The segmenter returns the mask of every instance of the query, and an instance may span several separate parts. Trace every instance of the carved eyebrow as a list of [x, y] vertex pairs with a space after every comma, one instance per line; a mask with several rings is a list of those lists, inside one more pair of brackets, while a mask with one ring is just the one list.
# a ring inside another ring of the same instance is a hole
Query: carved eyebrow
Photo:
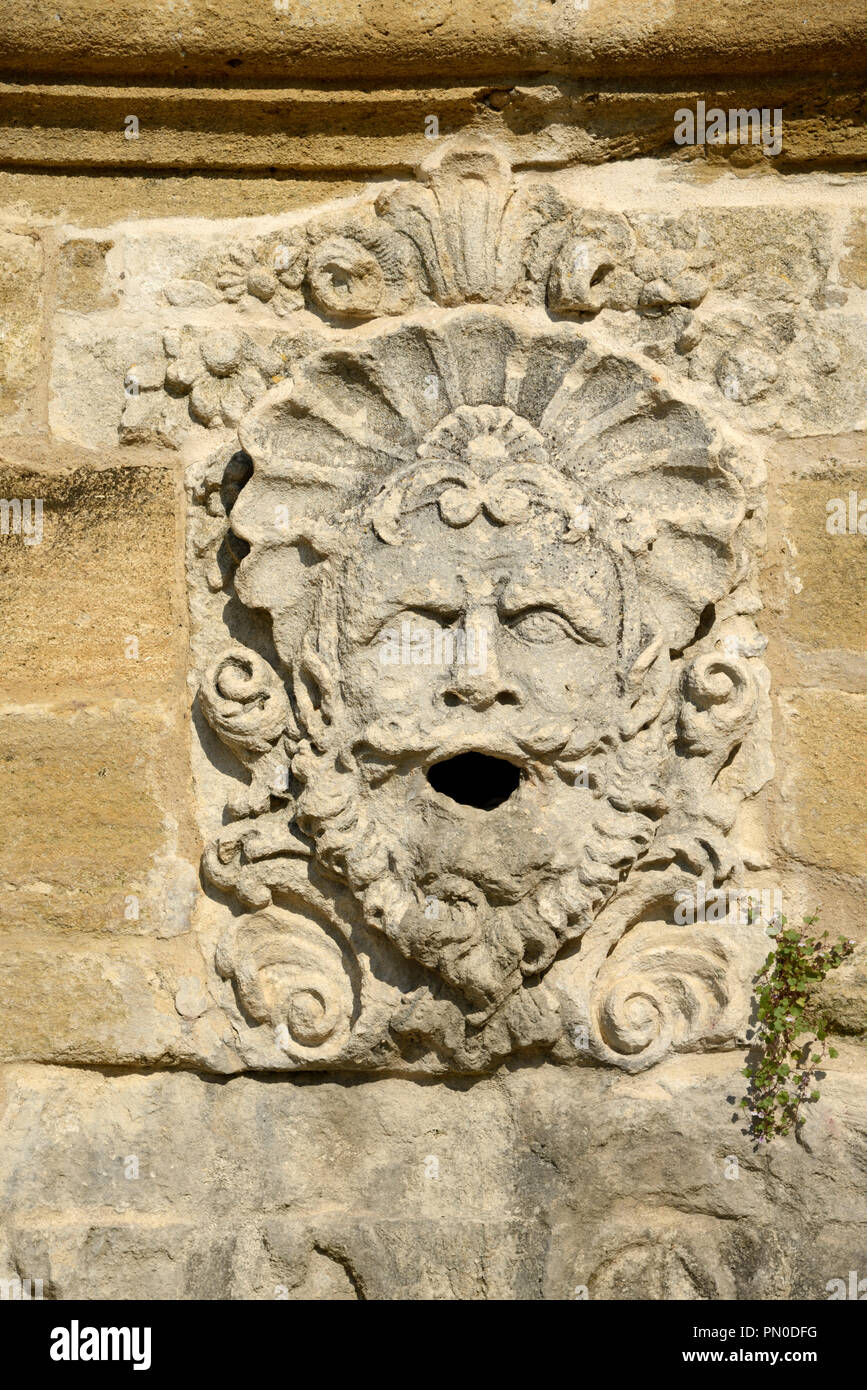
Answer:
[[555, 587], [537, 587], [511, 582], [501, 595], [499, 607], [502, 616], [513, 617], [526, 610], [541, 609], [554, 609], [571, 622], [582, 635], [592, 642], [603, 643], [606, 635], [606, 612], [586, 591], [572, 591]]
[[405, 611], [427, 612], [440, 617], [457, 618], [463, 610], [463, 596], [457, 587], [447, 592], [432, 593], [429, 585], [421, 583], [410, 583], [402, 587], [397, 585], [372, 596], [363, 614], [356, 616], [354, 626], [364, 641], [369, 641], [377, 635], [386, 621]]
[[457, 616], [462, 611], [464, 604], [463, 593], [457, 585], [434, 589], [429, 585], [418, 583], [410, 583], [401, 588], [397, 586], [384, 592], [379, 606], [397, 612], [403, 609]]

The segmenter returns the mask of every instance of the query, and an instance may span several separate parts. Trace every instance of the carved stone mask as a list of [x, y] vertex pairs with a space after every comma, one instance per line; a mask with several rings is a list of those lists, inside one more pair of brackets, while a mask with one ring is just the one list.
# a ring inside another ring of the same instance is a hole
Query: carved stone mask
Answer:
[[[317, 661], [301, 661], [309, 689], [319, 681], [329, 709], [327, 732], [307, 716], [312, 755], [299, 755], [294, 766], [307, 787], [298, 804], [299, 824], [315, 843], [320, 859], [361, 894], [368, 925], [382, 930], [404, 954], [435, 971], [475, 1006], [474, 1021], [480, 1022], [528, 977], [540, 977], [565, 942], [580, 935], [617, 876], [590, 861], [601, 844], [596, 809], [605, 764], [618, 747], [618, 711], [630, 686], [623, 641], [634, 639], [636, 593], [631, 561], [605, 543], [579, 488], [569, 489], [547, 464], [541, 435], [505, 408], [462, 407], [424, 439], [418, 467], [399, 471], [343, 529], [345, 544], [324, 591], [315, 638], [306, 645]], [[616, 838], [621, 867], [628, 865], [651, 832], [634, 826]], [[330, 796], [351, 782], [355, 817], [347, 834], [344, 808], [335, 827]], [[314, 744], [321, 744], [331, 780], [324, 815], [319, 781], [328, 776]], [[626, 588], [630, 588], [632, 624], [626, 617]]]
[[207, 877], [253, 911], [226, 928], [217, 960], [238, 991], [257, 1064], [480, 1070], [517, 1051], [575, 1060], [575, 1029], [588, 1036], [586, 1059], [644, 1066], [671, 1047], [736, 1035], [737, 995], [764, 944], [757, 929], [672, 937], [670, 902], [685, 882], [725, 883], [738, 869], [726, 838], [742, 798], [756, 789], [755, 771], [737, 763], [761, 703], [761, 684], [748, 662], [721, 649], [716, 604], [741, 613], [761, 505], [759, 463], [696, 404], [676, 396], [659, 374], [582, 326], [552, 322], [542, 311], [454, 306], [403, 319], [307, 357], [290, 384], [272, 389], [243, 419], [238, 436], [254, 468], [230, 510], [231, 535], [243, 553], [233, 583], [243, 606], [269, 614], [274, 649], [227, 648], [204, 678], [201, 706], [213, 728], [251, 770], [251, 788], [204, 857]]

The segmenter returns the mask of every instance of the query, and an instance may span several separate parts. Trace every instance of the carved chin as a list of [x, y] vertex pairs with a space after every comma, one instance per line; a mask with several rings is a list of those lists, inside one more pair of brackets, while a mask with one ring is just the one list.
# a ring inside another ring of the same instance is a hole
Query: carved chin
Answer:
[[317, 814], [312, 815], [311, 792], [304, 792], [305, 832], [310, 834], [323, 867], [351, 886], [367, 926], [388, 938], [401, 955], [438, 976], [472, 1009], [467, 1021], [480, 1023], [527, 980], [541, 977], [564, 945], [580, 936], [615, 890], [639, 850], [633, 837], [645, 819], [616, 811], [599, 791], [602, 768], [590, 768], [589, 786], [574, 785], [574, 778], [552, 767], [485, 755], [463, 765], [455, 754], [404, 769], [398, 763], [374, 782], [357, 765], [318, 783]]
[[394, 939], [406, 955], [435, 972], [483, 1013], [497, 1004], [522, 984], [523, 976], [520, 968], [524, 955], [525, 943], [508, 910], [492, 910], [481, 903], [470, 905], [467, 899], [449, 901], [431, 895], [423, 908], [414, 905], [395, 928]]
[[453, 877], [475, 884], [490, 905], [515, 905], [541, 887], [584, 861], [588, 842], [594, 839], [593, 821], [596, 805], [590, 789], [572, 786], [550, 768], [521, 767], [503, 758], [473, 753], [437, 761], [407, 787], [402, 829], [404, 844], [413, 864], [415, 881], [424, 885]]
[[[449, 802], [445, 792], [410, 787], [401, 804], [402, 858], [361, 895], [368, 924], [385, 934], [403, 955], [437, 974], [478, 1012], [469, 1021], [480, 1021], [527, 980], [545, 973], [564, 944], [580, 935], [609, 893], [609, 837], [593, 824], [594, 798], [588, 790], [567, 786], [557, 778], [545, 783], [529, 781], [489, 810]], [[400, 790], [394, 783], [369, 797], [368, 823], [381, 828], [390, 822]]]

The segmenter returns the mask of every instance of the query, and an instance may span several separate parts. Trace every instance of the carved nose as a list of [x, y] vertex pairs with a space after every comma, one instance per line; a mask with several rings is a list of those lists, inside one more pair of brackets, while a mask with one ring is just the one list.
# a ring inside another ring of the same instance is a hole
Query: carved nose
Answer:
[[443, 703], [449, 706], [465, 705], [477, 711], [483, 711], [495, 704], [515, 706], [521, 706], [523, 702], [517, 687], [509, 683], [493, 686], [483, 680], [469, 678], [451, 681], [442, 696]]
[[477, 711], [483, 711], [494, 705], [522, 706], [524, 702], [520, 687], [516, 683], [505, 678], [501, 673], [494, 649], [491, 644], [486, 651], [484, 663], [477, 666], [467, 664], [457, 665], [453, 668], [441, 697], [444, 704], [448, 706], [465, 705]]

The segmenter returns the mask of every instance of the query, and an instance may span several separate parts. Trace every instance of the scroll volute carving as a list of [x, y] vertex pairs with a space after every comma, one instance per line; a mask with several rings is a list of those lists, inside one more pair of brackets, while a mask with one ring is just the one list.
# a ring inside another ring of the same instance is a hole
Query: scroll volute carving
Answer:
[[256, 1023], [267, 1025], [267, 1035], [261, 1041], [265, 1065], [280, 1064], [281, 1057], [321, 1064], [340, 1056], [349, 1041], [357, 1006], [357, 989], [343, 949], [321, 925], [284, 909], [273, 908], [235, 921], [222, 937], [217, 953], [217, 966], [223, 975], [234, 980], [243, 1008]]
[[210, 666], [200, 686], [200, 700], [208, 722], [228, 748], [247, 764], [255, 764], [262, 755], [268, 754], [292, 725], [291, 709], [285, 688], [270, 665], [255, 653], [237, 644], [225, 649]]

